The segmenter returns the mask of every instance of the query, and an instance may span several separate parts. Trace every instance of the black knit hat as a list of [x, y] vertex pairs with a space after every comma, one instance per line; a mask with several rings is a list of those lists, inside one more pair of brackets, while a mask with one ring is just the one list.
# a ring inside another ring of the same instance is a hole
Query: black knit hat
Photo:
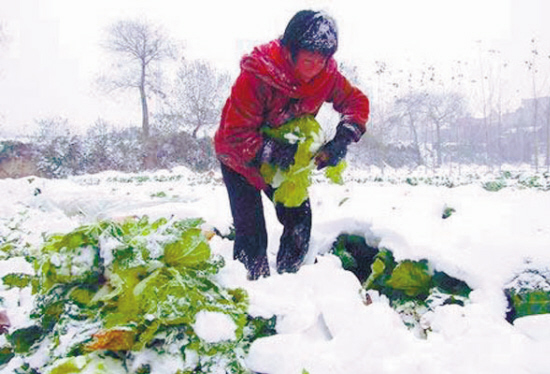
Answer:
[[336, 52], [338, 45], [337, 27], [333, 18], [322, 12], [309, 10], [302, 10], [294, 15], [288, 24], [281, 40], [282, 44], [290, 50], [293, 60], [300, 49], [320, 53], [324, 56], [330, 57]]

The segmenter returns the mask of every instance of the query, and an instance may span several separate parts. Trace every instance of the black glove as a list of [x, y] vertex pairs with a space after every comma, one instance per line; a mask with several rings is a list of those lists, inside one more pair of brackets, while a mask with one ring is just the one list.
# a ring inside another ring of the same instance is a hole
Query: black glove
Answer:
[[272, 138], [265, 138], [263, 146], [260, 157], [261, 163], [268, 163], [275, 166], [279, 166], [283, 170], [287, 168], [294, 163], [294, 157], [298, 147], [298, 143], [292, 144], [288, 143], [278, 139]]
[[354, 141], [357, 141], [361, 134], [358, 131], [354, 125], [344, 123], [340, 123], [337, 128], [336, 134], [332, 140], [322, 146], [315, 157], [315, 162], [317, 166], [317, 169], [322, 169], [328, 166], [336, 166], [346, 155], [348, 145]]

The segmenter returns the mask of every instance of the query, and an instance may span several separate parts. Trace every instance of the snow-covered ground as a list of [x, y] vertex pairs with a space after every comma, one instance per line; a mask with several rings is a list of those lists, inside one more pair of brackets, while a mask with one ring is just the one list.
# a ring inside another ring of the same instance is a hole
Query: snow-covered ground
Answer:
[[[493, 193], [483, 188], [482, 184], [499, 179], [493, 175], [463, 170], [448, 170], [444, 176], [428, 176], [428, 172], [400, 173], [387, 171], [382, 175], [377, 170], [348, 172], [344, 186], [316, 183], [310, 189], [313, 214], [312, 239], [306, 265], [296, 274], [277, 275], [250, 282], [242, 265], [231, 260], [232, 241], [216, 236], [210, 242], [213, 251], [226, 257], [226, 265], [218, 275], [219, 282], [229, 287], [243, 287], [250, 295], [250, 315], [277, 318], [276, 335], [256, 340], [246, 361], [252, 371], [270, 374], [301, 374], [304, 369], [311, 374], [390, 373], [424, 374], [465, 373], [550, 373], [550, 314], [518, 318], [512, 325], [505, 320], [508, 305], [503, 290], [516, 275], [527, 269], [546, 271], [550, 268], [550, 192], [537, 188], [524, 188], [523, 177], [508, 180], [508, 186]], [[27, 242], [39, 246], [43, 233], [68, 231], [97, 219], [146, 214], [152, 218], [174, 216], [178, 218], [199, 217], [222, 232], [228, 232], [231, 220], [227, 195], [218, 173], [195, 174], [182, 167], [171, 171], [134, 175], [113, 172], [55, 180], [32, 178], [0, 180], [0, 237], [6, 237], [22, 231]], [[335, 239], [342, 232], [363, 235], [371, 245], [390, 249], [397, 259], [427, 259], [438, 270], [465, 281], [473, 289], [468, 303], [439, 306], [423, 317], [424, 327], [429, 331], [425, 339], [408, 329], [385, 297], [369, 291], [373, 303], [366, 305], [359, 280], [350, 272], [343, 270], [339, 259], [327, 253]], [[31, 297], [25, 291], [0, 289], [4, 309], [13, 327], [28, 324]], [[273, 264], [282, 228], [277, 221], [271, 203], [265, 200], [269, 237], [268, 251]], [[207, 322], [200, 325], [201, 334], [215, 340], [217, 336], [232, 336], [228, 324]], [[31, 266], [17, 257], [0, 264], [0, 276], [16, 271], [32, 272]], [[16, 363], [10, 362], [0, 373], [12, 373]], [[159, 365], [158, 374], [171, 373], [169, 365]], [[455, 209], [448, 219], [441, 219], [445, 208]]]

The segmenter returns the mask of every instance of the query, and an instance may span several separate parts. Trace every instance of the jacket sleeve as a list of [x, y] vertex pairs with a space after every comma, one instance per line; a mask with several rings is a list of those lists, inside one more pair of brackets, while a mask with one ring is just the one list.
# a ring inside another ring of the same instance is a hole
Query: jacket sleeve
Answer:
[[258, 189], [264, 189], [266, 185], [259, 172], [259, 166], [254, 164], [258, 154], [262, 148], [263, 140], [260, 130], [263, 120], [264, 109], [267, 91], [265, 85], [253, 74], [243, 70], [232, 87], [231, 94], [224, 107], [220, 124], [215, 136], [215, 146], [217, 155], [220, 161], [243, 176]]
[[340, 72], [335, 71], [335, 82], [332, 94], [328, 101], [332, 103], [335, 110], [341, 114], [341, 123], [349, 125], [354, 132], [354, 141], [357, 142], [366, 131], [366, 124], [369, 118], [370, 106], [367, 96], [360, 90], [349, 82]]

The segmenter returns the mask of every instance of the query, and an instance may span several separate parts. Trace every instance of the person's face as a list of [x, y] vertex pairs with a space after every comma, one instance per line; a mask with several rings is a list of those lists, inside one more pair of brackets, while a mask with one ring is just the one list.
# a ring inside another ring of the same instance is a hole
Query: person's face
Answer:
[[295, 71], [297, 76], [303, 81], [308, 82], [323, 70], [327, 62], [327, 58], [321, 54], [304, 50], [299, 50], [296, 56], [295, 65]]

